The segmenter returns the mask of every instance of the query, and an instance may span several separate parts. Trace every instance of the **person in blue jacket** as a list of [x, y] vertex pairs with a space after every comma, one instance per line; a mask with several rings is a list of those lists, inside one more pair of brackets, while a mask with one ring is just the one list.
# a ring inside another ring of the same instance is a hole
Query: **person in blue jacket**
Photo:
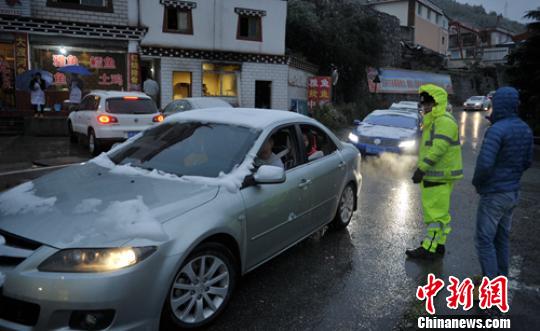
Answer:
[[519, 199], [520, 182], [523, 172], [531, 166], [533, 149], [533, 134], [528, 125], [518, 117], [519, 97], [518, 91], [511, 87], [502, 87], [497, 90], [493, 98], [492, 107], [492, 113], [489, 119], [492, 124], [486, 131], [481, 149], [478, 156], [473, 180], [473, 184], [480, 195], [480, 199], [477, 212], [476, 237], [476, 247], [483, 275], [491, 279], [500, 275], [507, 276], [509, 264], [509, 235], [512, 219], [512, 215]]

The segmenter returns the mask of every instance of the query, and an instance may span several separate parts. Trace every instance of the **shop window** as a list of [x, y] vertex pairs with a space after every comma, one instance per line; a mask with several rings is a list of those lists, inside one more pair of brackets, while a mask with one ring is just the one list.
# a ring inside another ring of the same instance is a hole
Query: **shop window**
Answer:
[[202, 88], [204, 97], [205, 96], [237, 97], [237, 75], [240, 70], [240, 65], [215, 64], [205, 63], [203, 66], [203, 84]]
[[432, 13], [431, 9], [428, 8], [427, 11], [427, 19], [430, 20], [431, 20], [431, 13]]
[[192, 93], [192, 77], [191, 72], [173, 72], [173, 100], [181, 99], [191, 97]]
[[47, 0], [47, 7], [53, 7], [71, 9], [91, 11], [109, 12], [113, 12], [113, 7], [112, 0]]
[[187, 8], [165, 7], [164, 12], [163, 28], [163, 32], [168, 32], [186, 34], [193, 34], [192, 11], [191, 9]]
[[418, 11], [417, 9], [417, 13], [420, 17], [422, 15], [423, 7], [422, 5], [418, 3], [418, 8], [417, 6]]

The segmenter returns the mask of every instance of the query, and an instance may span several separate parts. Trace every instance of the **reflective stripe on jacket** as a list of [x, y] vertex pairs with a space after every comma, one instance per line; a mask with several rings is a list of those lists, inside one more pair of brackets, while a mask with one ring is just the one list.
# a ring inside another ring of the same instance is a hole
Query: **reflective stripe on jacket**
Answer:
[[419, 92], [426, 92], [434, 98], [437, 104], [433, 108], [432, 112], [425, 115], [424, 122], [425, 126], [423, 132], [419, 151], [418, 168], [425, 172], [424, 180], [445, 182], [463, 179], [463, 171], [461, 149], [459, 134], [458, 125], [454, 117], [446, 111], [447, 103], [447, 93], [441, 88], [431, 84], [420, 86]]

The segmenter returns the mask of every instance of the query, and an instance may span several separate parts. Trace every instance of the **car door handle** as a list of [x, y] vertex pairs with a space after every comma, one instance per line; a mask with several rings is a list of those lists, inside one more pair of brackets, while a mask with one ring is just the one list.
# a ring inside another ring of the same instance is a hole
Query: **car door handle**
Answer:
[[299, 188], [303, 189], [308, 187], [312, 182], [312, 180], [310, 179], [302, 179], [300, 183], [298, 185]]
[[343, 161], [342, 161], [337, 165], [339, 166], [337, 167], [341, 169], [345, 167], [346, 163]]

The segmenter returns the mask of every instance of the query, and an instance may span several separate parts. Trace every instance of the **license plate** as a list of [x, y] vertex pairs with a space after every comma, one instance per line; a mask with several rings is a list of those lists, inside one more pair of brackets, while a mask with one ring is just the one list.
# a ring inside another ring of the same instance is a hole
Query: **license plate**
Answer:
[[127, 134], [127, 138], [130, 138], [134, 136], [140, 132], [141, 131], [128, 131]]
[[380, 152], [380, 148], [376, 147], [366, 146], [366, 153], [374, 154], [378, 154]]

